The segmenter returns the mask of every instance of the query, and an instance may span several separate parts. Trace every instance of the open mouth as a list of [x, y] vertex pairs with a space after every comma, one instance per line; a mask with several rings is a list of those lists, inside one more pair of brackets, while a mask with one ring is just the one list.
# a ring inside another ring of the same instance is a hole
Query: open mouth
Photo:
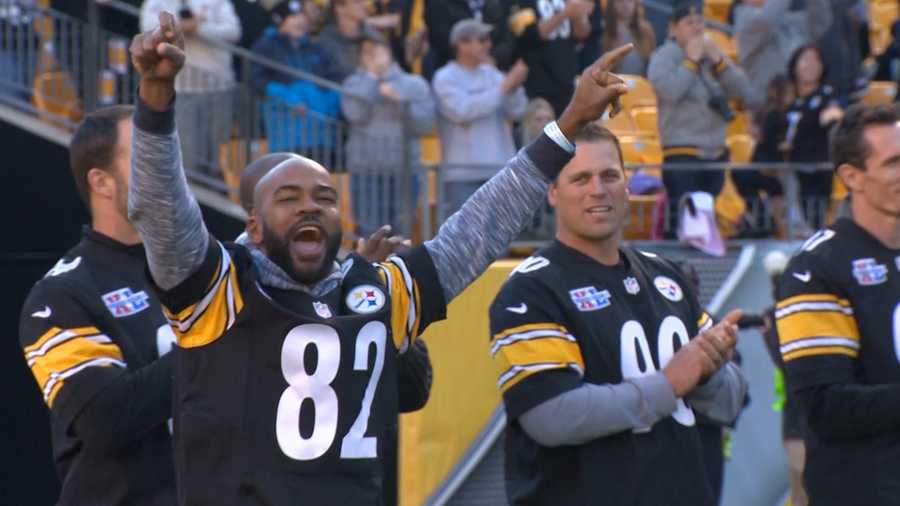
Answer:
[[612, 212], [613, 209], [612, 206], [604, 205], [598, 206], [593, 206], [587, 209], [587, 213], [594, 216], [603, 215]]
[[307, 224], [299, 227], [295, 230], [291, 237], [291, 248], [296, 258], [303, 259], [316, 259], [324, 253], [326, 238], [326, 234], [323, 228], [317, 225], [311, 224]]

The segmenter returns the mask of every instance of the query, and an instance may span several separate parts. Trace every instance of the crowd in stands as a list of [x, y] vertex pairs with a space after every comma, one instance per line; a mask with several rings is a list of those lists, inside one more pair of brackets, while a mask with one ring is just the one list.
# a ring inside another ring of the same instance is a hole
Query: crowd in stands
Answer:
[[[785, 209], [786, 175], [778, 172], [701, 170], [703, 162], [826, 163], [829, 133], [851, 101], [864, 100], [869, 89], [885, 91], [885, 100], [893, 100], [900, 73], [896, 0], [660, 0], [647, 4], [632, 0], [128, 0], [141, 8], [140, 29], [153, 27], [160, 9], [177, 13], [187, 37], [187, 71], [178, 77], [178, 125], [187, 167], [217, 160], [219, 146], [235, 136], [236, 83], [247, 83], [259, 99], [258, 113], [269, 151], [291, 151], [326, 158], [336, 169], [351, 172], [356, 216], [371, 216], [371, 225], [392, 220], [397, 212], [388, 201], [363, 212], [365, 197], [399, 185], [391, 171], [439, 161], [455, 175], [443, 188], [448, 213], [490, 176], [489, 166], [497, 167], [565, 106], [582, 69], [605, 51], [630, 42], [635, 48], [617, 67], [639, 96], [627, 99], [624, 114], [606, 123], [622, 139], [627, 163], [682, 164], [681, 169], [642, 170], [631, 193], [652, 193], [665, 188], [666, 202], [675, 210], [683, 196], [700, 190], [717, 196], [729, 190], [745, 203], [746, 217], [738, 219], [738, 233], [783, 233], [786, 214], [804, 219], [811, 229], [821, 226], [832, 213], [832, 196], [838, 195], [831, 172], [806, 168], [796, 172], [801, 208]], [[242, 45], [267, 60], [319, 79], [305, 79], [265, 64], [236, 67], [226, 46], [211, 41]], [[66, 12], [75, 12], [85, 2], [48, 2]], [[119, 16], [104, 29], [136, 30]], [[417, 195], [420, 181], [400, 186]], [[6, 0], [23, 6], [38, 0]], [[0, 53], [0, 65], [10, 66]]]

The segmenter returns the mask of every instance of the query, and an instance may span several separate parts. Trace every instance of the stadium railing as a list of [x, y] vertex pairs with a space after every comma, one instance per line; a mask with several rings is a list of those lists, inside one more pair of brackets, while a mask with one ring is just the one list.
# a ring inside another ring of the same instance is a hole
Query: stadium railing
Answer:
[[[333, 171], [343, 198], [341, 204], [348, 236], [364, 235], [383, 223], [391, 223], [397, 231], [421, 241], [432, 236], [448, 213], [446, 186], [455, 182], [474, 179], [486, 180], [500, 168], [492, 166], [473, 167], [423, 161], [420, 139], [399, 119], [396, 129], [372, 134], [350, 127], [336, 111], [297, 106], [261, 95], [248, 82], [252, 66], [258, 65], [335, 94], [348, 95], [338, 84], [272, 61], [245, 49], [213, 39], [204, 39], [207, 43], [230, 53], [234, 57], [237, 80], [224, 80], [191, 65], [190, 59], [179, 78], [178, 88], [210, 94], [208, 107], [197, 112], [205, 116], [198, 129], [182, 132], [187, 175], [192, 182], [236, 199], [239, 176], [246, 164], [265, 153], [288, 150], [314, 158]], [[100, 29], [97, 4], [88, 1], [87, 22], [41, 6], [13, 17], [0, 15], [0, 63], [5, 72], [0, 72], [0, 101], [32, 114], [61, 129], [72, 130], [85, 112], [107, 105], [133, 103], [137, 81], [128, 53], [129, 38]], [[804, 206], [820, 215], [833, 214], [834, 203], [828, 200], [800, 203], [791, 174], [796, 170], [831, 170], [828, 166], [801, 166], [790, 164], [705, 164], [683, 168], [722, 170], [764, 169], [778, 171], [788, 188], [787, 209], [792, 210], [781, 225], [788, 237], [794, 237], [809, 229], [802, 220]], [[674, 203], [661, 203], [659, 195], [631, 196], [630, 224], [625, 237], [638, 240], [674, 237]], [[553, 211], [546, 205], [521, 235], [520, 245], [537, 244], [553, 236]], [[763, 206], [739, 212], [757, 224], [773, 222], [772, 208]], [[673, 165], [629, 164], [629, 169], [658, 174], [660, 168], [678, 170]], [[103, 7], [137, 15], [136, 8], [116, 0], [108, 0]]]

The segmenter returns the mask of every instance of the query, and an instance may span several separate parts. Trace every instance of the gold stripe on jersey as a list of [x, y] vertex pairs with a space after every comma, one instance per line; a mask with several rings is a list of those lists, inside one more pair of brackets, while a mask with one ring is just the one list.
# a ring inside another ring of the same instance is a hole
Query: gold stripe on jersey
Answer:
[[410, 274], [403, 260], [393, 255], [388, 260], [377, 265], [379, 274], [383, 282], [389, 289], [391, 300], [391, 327], [395, 346], [403, 353], [408, 347], [410, 342], [418, 336], [420, 320], [420, 302], [418, 285]]
[[212, 343], [224, 334], [234, 323], [238, 314], [242, 311], [244, 304], [240, 291], [236, 269], [224, 247], [219, 244], [221, 251], [221, 261], [212, 282], [201, 300], [176, 314], [174, 314], [164, 307], [164, 313], [176, 336], [179, 346], [186, 348], [200, 347]]
[[804, 311], [792, 313], [777, 319], [777, 327], [780, 344], [784, 345], [799, 340], [822, 337], [836, 337], [849, 339], [858, 342], [860, 338], [858, 327], [854, 317], [838, 311], [817, 311]]
[[849, 307], [849, 301], [846, 299], [842, 299], [833, 294], [827, 293], [820, 293], [818, 294], [805, 294], [793, 296], [777, 302], [776, 307], [777, 310], [788, 308], [790, 306], [798, 303], [813, 302], [828, 302], [840, 304], [840, 305]]
[[509, 328], [498, 333], [493, 336], [495, 341], [506, 337], [510, 335], [544, 329], [560, 332], [568, 334], [568, 330], [564, 326], [551, 322], [539, 322], [535, 323], [531, 323]]
[[858, 357], [860, 345], [860, 335], [857, 323], [853, 315], [853, 309], [848, 300], [840, 298], [833, 294], [822, 293], [798, 295], [779, 302], [776, 306], [776, 321], [782, 357], [785, 362], [803, 357], [829, 355], [842, 355], [854, 358]]
[[783, 361], [785, 362], [804, 357], [822, 355], [845, 355], [854, 358], [858, 357], [858, 351], [844, 346], [824, 346], [820, 347], [810, 348], [798, 350], [787, 354], [782, 354]]
[[[516, 339], [497, 347], [493, 355], [499, 367], [503, 372], [498, 380], [498, 386], [504, 391], [534, 373], [549, 369], [572, 367], [584, 371], [584, 362], [579, 345], [571, 335], [540, 334], [540, 331], [530, 331], [528, 338]], [[508, 334], [505, 339], [513, 338], [522, 334]]]
[[698, 320], [697, 325], [699, 333], [700, 332], [706, 331], [714, 325], [714, 322], [712, 318], [708, 313], [704, 311]]
[[121, 350], [109, 337], [101, 333], [94, 327], [83, 327], [75, 329], [62, 329], [54, 326], [32, 345], [25, 348], [26, 360], [43, 394], [44, 399], [50, 408], [66, 379], [89, 367], [117, 366], [126, 367]]

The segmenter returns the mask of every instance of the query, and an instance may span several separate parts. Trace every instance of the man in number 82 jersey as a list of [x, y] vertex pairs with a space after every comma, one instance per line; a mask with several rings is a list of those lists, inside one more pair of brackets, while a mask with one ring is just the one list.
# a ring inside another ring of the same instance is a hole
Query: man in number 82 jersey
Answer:
[[251, 246], [222, 244], [210, 235], [184, 180], [174, 121], [174, 78], [184, 61], [183, 40], [171, 15], [162, 13], [158, 30], [135, 37], [131, 57], [142, 77], [136, 113], [129, 212], [146, 245], [149, 269], [179, 343], [175, 353], [175, 458], [179, 500], [181, 504], [349, 505], [379, 503], [382, 485], [379, 440], [397, 415], [396, 360], [429, 324], [444, 317], [446, 304], [502, 253], [540, 204], [548, 184], [570, 157], [564, 139], [601, 114], [625, 88], [621, 81], [605, 72], [630, 48], [615, 50], [589, 68], [566, 115], [516, 157], [446, 222], [434, 239], [374, 266], [352, 254], [343, 264], [334, 261], [341, 240], [338, 196], [329, 174], [319, 163], [303, 158], [282, 162], [258, 182], [247, 230]]

